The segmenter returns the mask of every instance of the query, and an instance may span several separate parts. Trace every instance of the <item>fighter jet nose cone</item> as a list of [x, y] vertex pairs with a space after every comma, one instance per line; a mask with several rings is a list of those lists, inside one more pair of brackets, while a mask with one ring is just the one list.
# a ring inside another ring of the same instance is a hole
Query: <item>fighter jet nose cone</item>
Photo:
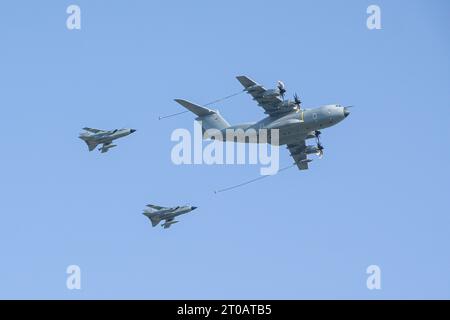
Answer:
[[347, 117], [350, 113], [349, 108], [348, 107], [344, 107], [344, 116]]
[[136, 129], [130, 129], [130, 133], [132, 133], [136, 132]]
[[191, 206], [191, 210], [194, 210], [198, 208], [194, 206]]

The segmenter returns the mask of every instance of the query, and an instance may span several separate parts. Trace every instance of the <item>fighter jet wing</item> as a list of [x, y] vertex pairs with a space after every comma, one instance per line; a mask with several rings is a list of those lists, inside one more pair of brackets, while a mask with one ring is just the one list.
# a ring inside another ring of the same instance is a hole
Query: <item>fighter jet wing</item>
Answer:
[[[244, 90], [249, 93], [258, 104], [260, 106], [264, 109], [266, 114], [272, 115], [275, 114], [279, 114], [280, 112], [279, 106], [283, 101], [279, 95], [268, 94], [268, 90], [261, 85], [246, 76], [238, 76], [237, 79], [244, 87]], [[289, 109], [283, 108], [282, 113], [292, 111]]]
[[83, 130], [96, 134], [96, 133], [105, 132], [107, 131], [93, 128], [86, 127], [84, 128], [83, 129]]
[[146, 206], [156, 210], [168, 209], [168, 208], [160, 206], [149, 204]]
[[311, 160], [307, 160], [307, 155], [304, 151], [306, 147], [305, 139], [295, 144], [288, 144], [287, 147], [297, 166], [300, 170], [307, 170], [308, 168], [308, 164]]

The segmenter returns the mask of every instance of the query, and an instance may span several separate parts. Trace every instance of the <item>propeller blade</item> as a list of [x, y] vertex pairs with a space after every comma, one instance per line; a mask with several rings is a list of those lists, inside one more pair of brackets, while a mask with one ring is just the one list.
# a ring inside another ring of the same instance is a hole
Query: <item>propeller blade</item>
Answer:
[[301, 102], [301, 101], [298, 96], [296, 92], [294, 95], [294, 103], [298, 106], [300, 106]]
[[314, 132], [316, 139], [317, 145], [320, 145], [320, 139], [321, 131], [317, 130]]
[[323, 149], [324, 151], [324, 147], [320, 144], [320, 142], [317, 143], [317, 148], [318, 150], [316, 154], [319, 158], [320, 159], [322, 159], [324, 154]]
[[322, 159], [324, 155], [323, 150], [320, 150], [317, 154], [318, 158], [321, 159]]

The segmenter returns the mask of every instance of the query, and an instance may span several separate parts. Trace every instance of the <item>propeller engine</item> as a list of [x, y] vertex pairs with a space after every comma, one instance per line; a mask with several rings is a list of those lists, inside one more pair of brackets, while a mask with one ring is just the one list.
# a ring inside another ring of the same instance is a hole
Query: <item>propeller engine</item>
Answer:
[[296, 92], [294, 95], [294, 102], [296, 106], [300, 109], [301, 101], [298, 96]]
[[323, 158], [324, 152], [323, 153], [324, 148], [320, 142], [320, 139], [321, 131], [317, 130], [314, 133], [316, 137], [317, 145], [317, 151], [316, 155], [321, 159]]
[[317, 130], [313, 132], [315, 133], [314, 134], [316, 138], [318, 144], [319, 142], [320, 144], [320, 139], [321, 131]]
[[282, 81], [278, 81], [277, 84], [277, 88], [279, 92], [279, 94], [282, 98], [284, 102], [284, 96], [286, 92], [285, 86], [283, 82]]
[[316, 155], [320, 158], [318, 159], [322, 159], [324, 154], [323, 149], [324, 151], [324, 147], [319, 143], [317, 145], [317, 151]]

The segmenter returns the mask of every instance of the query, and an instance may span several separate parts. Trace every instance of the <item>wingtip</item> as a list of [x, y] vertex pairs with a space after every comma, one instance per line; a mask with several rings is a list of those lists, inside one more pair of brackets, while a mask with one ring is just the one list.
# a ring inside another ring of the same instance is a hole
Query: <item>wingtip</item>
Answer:
[[243, 88], [247, 88], [257, 84], [256, 82], [247, 76], [243, 75], [239, 75], [241, 76], [237, 76], [236, 79], [245, 87]]
[[185, 105], [190, 102], [186, 101], [188, 100], [182, 99], [176, 98], [178, 99], [174, 99], [174, 101], [181, 105], [185, 106]]

